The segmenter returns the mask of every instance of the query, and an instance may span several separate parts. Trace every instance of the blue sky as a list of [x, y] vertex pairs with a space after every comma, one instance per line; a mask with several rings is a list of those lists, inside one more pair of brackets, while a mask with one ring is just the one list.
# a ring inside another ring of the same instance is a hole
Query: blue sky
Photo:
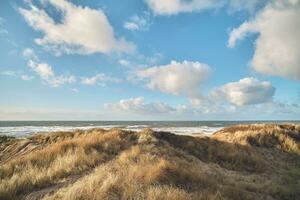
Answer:
[[300, 1], [267, 0], [263, 1], [229, 0], [173, 0], [162, 2], [158, 0], [99, 1], [93, 0], [84, 1], [48, 0], [28, 0], [24, 1], [0, 1], [0, 120], [246, 120], [269, 119], [298, 120], [300, 115], [300, 46]]

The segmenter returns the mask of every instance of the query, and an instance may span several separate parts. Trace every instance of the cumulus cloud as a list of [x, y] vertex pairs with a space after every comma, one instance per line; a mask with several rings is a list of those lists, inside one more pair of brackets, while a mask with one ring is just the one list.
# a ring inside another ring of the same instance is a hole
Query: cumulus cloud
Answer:
[[243, 39], [248, 35], [252, 33], [258, 33], [258, 37], [255, 44], [255, 51], [251, 63], [252, 68], [257, 72], [262, 74], [279, 76], [295, 80], [300, 80], [300, 24], [300, 0], [279, 0], [277, 1], [272, 1], [260, 12], [256, 15], [254, 19], [245, 22], [231, 31], [228, 43], [228, 47], [234, 47], [237, 41]]
[[216, 113], [222, 110], [225, 112], [230, 112], [236, 109], [236, 106], [240, 107], [244, 106], [260, 104], [268, 102], [271, 102], [275, 92], [275, 89], [270, 82], [264, 81], [259, 81], [258, 79], [251, 77], [243, 78], [236, 82], [231, 82], [216, 88], [207, 93], [207, 94], [201, 91], [201, 87], [211, 71], [210, 67], [208, 65], [197, 62], [186, 61], [180, 62], [173, 61], [167, 65], [157, 66], [135, 72], [135, 74], [139, 80], [145, 81], [146, 86], [151, 89], [174, 95], [179, 95], [184, 97], [189, 101], [191, 108], [200, 113]]
[[60, 75], [59, 76], [55, 75], [55, 74], [52, 68], [53, 67], [46, 63], [39, 63], [33, 60], [29, 60], [28, 63], [28, 67], [32, 69], [43, 81], [53, 87], [57, 87], [64, 84], [69, 83], [74, 83], [76, 80], [75, 76], [71, 75], [66, 76]]
[[109, 103], [105, 104], [105, 107], [114, 111], [119, 112], [126, 112], [136, 114], [145, 114], [149, 115], [154, 114], [165, 114], [170, 113], [175, 111], [177, 110], [164, 103], [160, 102], [154, 102], [146, 103], [143, 97], [135, 97], [137, 98], [123, 99], [116, 103]]
[[133, 31], [141, 31], [148, 30], [149, 27], [151, 23], [150, 22], [150, 14], [147, 12], [145, 12], [143, 16], [134, 15], [129, 18], [129, 20], [125, 21], [123, 26], [125, 27], [123, 28]]
[[157, 0], [145, 0], [150, 9], [154, 12], [155, 15], [170, 15], [177, 14], [182, 12], [186, 12], [201, 11], [206, 9], [210, 9], [219, 7], [219, 6], [223, 5], [224, 1], [225, 0], [163, 0], [165, 1]]
[[29, 67], [39, 75], [42, 79], [47, 80], [54, 76], [54, 73], [51, 66], [49, 64], [45, 63], [40, 63], [36, 62], [33, 60], [29, 60], [28, 63], [28, 67]]
[[[146, 102], [144, 98], [140, 97], [135, 97], [137, 98], [123, 99], [114, 103], [109, 103], [105, 104], [105, 110], [110, 113], [118, 117], [122, 116], [122, 119], [133, 119], [132, 116], [137, 116], [149, 119], [156, 119], [159, 117], [163, 119], [178, 119], [193, 120], [197, 119], [228, 120], [241, 119], [245, 120], [260, 119], [297, 119], [300, 111], [300, 107], [299, 103], [285, 103], [277, 101], [268, 101], [257, 104], [251, 104], [243, 106], [239, 106], [232, 104], [219, 104], [212, 102], [204, 106], [188, 105], [177, 105], [175, 108], [169, 105], [158, 101], [152, 102]], [[137, 120], [141, 118], [133, 118]], [[228, 101], [225, 98], [224, 101]]]
[[63, 76], [65, 75], [56, 75], [54, 71], [53, 70], [52, 66], [47, 63], [40, 62], [37, 56], [33, 50], [28, 48], [23, 51], [23, 55], [28, 59], [27, 66], [39, 76], [44, 82], [44, 83], [48, 84], [53, 87], [57, 87], [63, 84], [76, 82], [76, 80], [75, 76], [71, 75]]
[[103, 11], [99, 9], [95, 10], [88, 7], [78, 6], [68, 1], [62, 0], [44, 0], [43, 2], [52, 5], [59, 11], [62, 16], [61, 22], [57, 22], [47, 14], [45, 10], [41, 9], [34, 5], [29, 0], [29, 9], [20, 8], [19, 11], [24, 17], [27, 23], [36, 30], [43, 33], [43, 37], [35, 39], [35, 42], [39, 45], [46, 47], [48, 49], [52, 50], [57, 54], [67, 53], [68, 54], [82, 54], [101, 53], [108, 54], [112, 52], [132, 52], [135, 48], [134, 44], [127, 41], [123, 38], [116, 38], [112, 27]]
[[81, 79], [81, 83], [85, 85], [96, 85], [96, 84], [101, 86], [105, 86], [106, 81], [107, 82], [111, 82], [116, 83], [120, 82], [120, 79], [108, 76], [104, 74], [100, 73], [101, 74], [96, 74], [95, 76], [89, 77], [85, 77]]
[[171, 61], [171, 63], [166, 65], [156, 66], [146, 69], [135, 72], [136, 77], [140, 79], [145, 80], [148, 88], [175, 95], [182, 95], [190, 97], [197, 96], [199, 95], [199, 90], [202, 83], [208, 76], [210, 74], [211, 70], [209, 66], [200, 62], [184, 61], [183, 62]]
[[247, 77], [239, 80], [240, 81], [228, 83], [224, 85], [213, 90], [210, 94], [210, 98], [211, 98], [216, 101], [223, 101], [225, 100], [234, 105], [239, 106], [258, 104], [272, 101], [275, 92], [275, 88], [272, 86], [270, 82], [264, 81], [260, 81], [255, 78], [251, 77]]

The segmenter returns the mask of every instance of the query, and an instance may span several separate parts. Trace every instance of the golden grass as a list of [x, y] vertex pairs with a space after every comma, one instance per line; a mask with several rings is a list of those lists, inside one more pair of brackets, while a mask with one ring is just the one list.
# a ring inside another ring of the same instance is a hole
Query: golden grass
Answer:
[[244, 145], [248, 145], [255, 146], [270, 148], [275, 147], [288, 152], [294, 153], [300, 155], [300, 125], [284, 124], [285, 125], [269, 124], [256, 124], [252, 125], [241, 125], [225, 128], [218, 132], [213, 135], [213, 138], [224, 141], [236, 143]]
[[0, 198], [12, 198], [21, 192], [25, 193], [34, 190], [34, 189], [44, 187], [57, 181], [58, 179], [66, 177], [73, 174], [77, 174], [92, 168], [96, 166], [97, 163], [105, 161], [118, 153], [123, 148], [127, 145], [122, 144], [121, 135], [116, 130], [109, 133], [97, 132], [91, 132], [87, 137], [87, 135], [76, 138], [72, 138], [55, 143], [47, 148], [38, 151], [32, 152], [23, 157], [14, 159], [0, 167], [0, 175], [1, 179], [0, 184]]
[[[243, 125], [224, 129], [210, 137], [202, 137], [180, 136], [168, 133], [154, 132], [148, 129], [138, 133], [118, 130], [105, 131], [97, 129], [88, 131], [79, 131], [35, 136], [28, 139], [43, 147], [24, 154], [12, 154], [8, 161], [0, 165], [0, 199], [23, 199], [65, 200], [132, 199], [155, 199], [159, 200], [170, 199], [180, 200], [191, 199], [209, 200], [230, 199], [300, 199], [300, 158], [297, 152], [299, 141], [299, 127], [291, 125]], [[23, 141], [14, 141], [18, 144]]]

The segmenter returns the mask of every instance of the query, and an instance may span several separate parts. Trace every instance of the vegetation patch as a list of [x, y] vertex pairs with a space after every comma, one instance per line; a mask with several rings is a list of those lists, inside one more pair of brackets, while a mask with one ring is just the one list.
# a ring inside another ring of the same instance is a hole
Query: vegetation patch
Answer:
[[26, 139], [14, 140], [5, 147], [5, 159], [0, 157], [0, 194], [0, 199], [14, 200], [19, 199], [35, 199], [54, 200], [85, 199], [89, 200], [104, 199], [173, 199], [177, 200], [198, 199], [300, 199], [300, 157], [298, 153], [299, 143], [299, 127], [295, 125], [245, 125], [226, 128], [209, 137], [203, 137], [181, 136], [163, 132], [154, 132], [148, 129], [141, 132], [133, 132], [116, 129], [106, 131], [101, 129], [36, 135]]

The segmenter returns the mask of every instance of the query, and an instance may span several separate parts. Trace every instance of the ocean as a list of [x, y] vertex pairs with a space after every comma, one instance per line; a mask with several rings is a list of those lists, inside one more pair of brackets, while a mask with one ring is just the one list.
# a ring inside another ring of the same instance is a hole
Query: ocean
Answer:
[[300, 123], [300, 121], [0, 121], [0, 135], [4, 135], [18, 137], [26, 137], [38, 133], [44, 133], [58, 131], [70, 131], [78, 129], [85, 130], [93, 128], [101, 128], [106, 129], [117, 128], [121, 128], [126, 130], [137, 131], [141, 130], [145, 128], [150, 128], [156, 131], [164, 131], [182, 135], [199, 134], [210, 134], [223, 128], [224, 127], [239, 124], [262, 123]]

